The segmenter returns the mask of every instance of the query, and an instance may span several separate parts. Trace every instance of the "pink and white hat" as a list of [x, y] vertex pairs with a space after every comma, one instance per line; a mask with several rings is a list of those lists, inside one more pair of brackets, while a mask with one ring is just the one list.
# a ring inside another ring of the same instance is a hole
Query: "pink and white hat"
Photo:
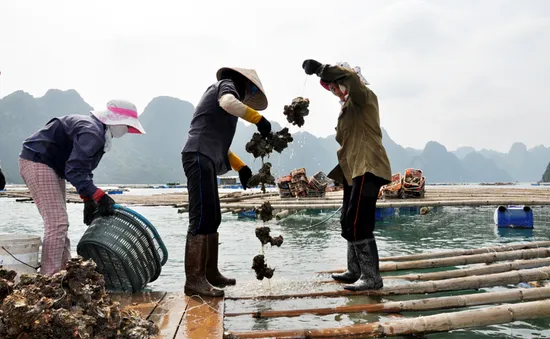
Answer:
[[128, 126], [128, 133], [139, 134], [147, 134], [139, 121], [136, 106], [130, 102], [123, 100], [112, 100], [107, 103], [105, 110], [96, 110], [89, 112], [92, 114], [99, 120], [106, 125], [124, 125]]
[[[366, 86], [370, 85], [370, 84], [362, 74], [361, 72], [361, 68], [358, 66], [352, 67], [346, 62], [339, 62], [335, 65], [353, 70], [358, 76], [364, 85]], [[329, 83], [323, 81], [323, 80], [319, 80], [322, 87], [329, 91], [330, 91], [330, 88]]]

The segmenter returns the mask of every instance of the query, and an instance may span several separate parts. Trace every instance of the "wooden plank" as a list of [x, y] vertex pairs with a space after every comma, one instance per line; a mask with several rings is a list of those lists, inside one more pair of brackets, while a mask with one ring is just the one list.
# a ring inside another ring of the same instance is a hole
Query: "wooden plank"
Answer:
[[186, 297], [188, 307], [174, 339], [209, 339], [222, 338], [224, 330], [223, 326], [224, 298], [200, 297], [194, 296], [192, 297]]
[[167, 293], [166, 295], [150, 315], [148, 319], [157, 324], [160, 330], [159, 334], [154, 339], [174, 338], [179, 325], [187, 307], [187, 301], [183, 292], [172, 293]]
[[507, 304], [479, 309], [402, 319], [375, 323], [352, 325], [337, 328], [286, 330], [276, 330], [241, 332], [230, 333], [235, 337], [242, 338], [323, 338], [346, 338], [351, 339], [368, 338], [388, 336], [402, 336], [443, 332], [460, 329], [500, 324], [521, 320], [526, 320], [547, 317], [550, 312], [550, 300], [526, 302], [518, 304]]
[[[414, 273], [403, 275], [390, 276], [388, 275], [381, 277], [385, 280], [399, 280], [420, 281], [439, 280], [478, 275], [482, 275], [505, 272], [513, 270], [527, 269], [546, 266], [550, 266], [550, 258], [540, 258], [542, 259], [519, 260], [501, 263], [495, 263], [478, 267], [463, 268], [459, 269], [442, 271], [427, 273]], [[323, 284], [347, 284], [333, 279], [329, 280], [319, 281]]]
[[[467, 206], [489, 206], [512, 205], [541, 206], [545, 206], [550, 205], [550, 198], [538, 199], [531, 199], [512, 197], [499, 199], [481, 200], [437, 200], [425, 201], [422, 199], [405, 199], [394, 202], [384, 201], [377, 201], [377, 208], [383, 208], [392, 207], [396, 208], [407, 207], [425, 207], [448, 206], [466, 207]], [[291, 203], [283, 203], [271, 204], [274, 209], [288, 210], [295, 209], [336, 209], [341, 207], [342, 203], [321, 203], [317, 204], [311, 203], [300, 203], [294, 201]], [[220, 208], [239, 208], [250, 209], [257, 208], [262, 204], [244, 203], [222, 203]]]
[[475, 306], [496, 303], [527, 301], [531, 301], [550, 298], [550, 287], [538, 287], [540, 288], [515, 289], [493, 292], [480, 293], [421, 299], [402, 301], [392, 301], [384, 303], [366, 304], [339, 306], [327, 308], [298, 309], [290, 310], [276, 310], [252, 312], [232, 313], [225, 313], [226, 317], [249, 315], [255, 318], [290, 317], [299, 316], [305, 314], [326, 315], [339, 313], [357, 313], [361, 312], [376, 313], [374, 312], [389, 313], [411, 311], [441, 310], [445, 309]]
[[143, 317], [147, 318], [157, 305], [165, 296], [166, 292], [155, 291], [153, 292], [144, 292], [131, 294], [123, 293], [117, 293], [111, 295], [111, 299], [120, 303], [121, 307], [127, 307], [135, 310], [140, 312]]
[[[489, 253], [470, 255], [466, 255], [450, 257], [408, 261], [390, 262], [384, 262], [380, 263], [380, 272], [384, 272], [404, 270], [458, 266], [482, 263], [491, 263], [499, 261], [504, 261], [520, 259], [529, 259], [550, 257], [550, 248], [544, 247], [542, 248], [537, 248], [499, 252]], [[335, 270], [319, 272], [317, 273], [339, 273], [344, 271], [344, 269], [338, 269], [340, 270]]]
[[241, 297], [226, 297], [227, 300], [248, 300], [252, 299], [277, 300], [295, 298], [307, 298], [330, 297], [361, 295], [379, 296], [411, 294], [420, 294], [449, 291], [453, 291], [484, 288], [483, 287], [501, 286], [509, 284], [517, 284], [521, 282], [545, 280], [550, 278], [550, 266], [491, 274], [480, 276], [473, 276], [443, 280], [417, 282], [397, 285], [389, 287], [385, 287], [379, 290], [369, 290], [356, 292], [343, 289], [341, 290], [290, 294], [276, 295], [245, 296]]
[[499, 252], [518, 250], [531, 248], [546, 247], [550, 246], [550, 241], [535, 241], [531, 242], [516, 244], [505, 244], [497, 246], [469, 249], [465, 249], [451, 250], [428, 253], [424, 253], [405, 255], [384, 257], [380, 258], [380, 261], [407, 261], [428, 259], [468, 255]]

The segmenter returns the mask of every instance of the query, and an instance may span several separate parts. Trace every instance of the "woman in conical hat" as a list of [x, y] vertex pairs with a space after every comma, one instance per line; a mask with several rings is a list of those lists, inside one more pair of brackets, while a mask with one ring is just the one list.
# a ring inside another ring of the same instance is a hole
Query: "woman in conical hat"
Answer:
[[343, 288], [355, 291], [383, 288], [383, 283], [379, 271], [379, 258], [374, 233], [376, 214], [376, 205], [381, 186], [391, 182], [391, 170], [389, 160], [382, 142], [382, 134], [380, 125], [378, 100], [376, 94], [366, 85], [370, 85], [362, 75], [359, 67], [351, 68], [348, 63], [343, 62], [336, 65], [322, 64], [315, 60], [308, 59], [303, 62], [302, 66], [307, 75], [315, 74], [321, 78], [321, 85], [340, 99], [341, 106], [336, 129], [336, 140], [341, 146], [338, 152], [338, 165], [327, 175], [332, 179], [344, 185], [344, 194], [341, 221], [342, 237], [347, 240], [347, 271], [342, 274], [334, 274], [333, 279], [351, 284]]
[[19, 160], [20, 173], [44, 221], [44, 232], [40, 273], [45, 274], [53, 274], [61, 270], [70, 257], [70, 243], [67, 235], [69, 227], [65, 196], [65, 181], [68, 180], [77, 190], [84, 202], [84, 223], [90, 225], [96, 208], [102, 215], [112, 214], [114, 202], [112, 198], [94, 184], [92, 172], [98, 165], [104, 154], [112, 148], [112, 138], [119, 138], [127, 133], [146, 134], [139, 121], [135, 104], [121, 100], [110, 100], [104, 110], [92, 111], [90, 115], [70, 115], [53, 118], [41, 129], [26, 139]]
[[185, 286], [185, 293], [189, 295], [222, 296], [224, 291], [217, 288], [236, 284], [235, 279], [226, 278], [218, 271], [218, 253], [219, 235], [217, 231], [221, 221], [221, 213], [218, 192], [217, 176], [225, 174], [232, 169], [238, 172], [242, 186], [245, 190], [252, 175], [251, 170], [230, 148], [239, 118], [256, 125], [260, 133], [265, 137], [271, 133], [271, 123], [258, 112], [267, 108], [268, 102], [260, 79], [255, 70], [232, 67], [225, 67], [218, 70], [216, 82], [207, 88], [196, 108], [192, 119], [186, 143], [182, 151], [182, 161], [187, 181], [189, 205], [189, 225], [186, 239], [185, 260], [186, 281]]

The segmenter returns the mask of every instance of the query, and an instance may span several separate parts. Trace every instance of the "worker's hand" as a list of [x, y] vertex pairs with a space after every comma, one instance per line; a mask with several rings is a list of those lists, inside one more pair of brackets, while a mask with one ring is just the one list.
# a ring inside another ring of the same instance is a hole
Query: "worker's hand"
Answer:
[[93, 200], [98, 204], [99, 213], [102, 215], [110, 215], [114, 214], [114, 210], [113, 206], [116, 202], [108, 195], [102, 190], [98, 188], [96, 192], [95, 192], [93, 196]]
[[259, 132], [262, 136], [262, 137], [266, 138], [270, 135], [271, 131], [271, 124], [266, 118], [262, 116], [262, 117], [258, 123], [256, 125]]
[[89, 226], [92, 222], [94, 213], [98, 207], [95, 201], [89, 199], [84, 201], [84, 207], [83, 216], [84, 216], [83, 220], [84, 224]]
[[248, 182], [252, 176], [252, 172], [250, 168], [246, 165], [245, 166], [241, 168], [238, 172], [240, 181], [243, 188], [245, 191], [248, 187]]
[[105, 194], [104, 194], [102, 198], [98, 201], [99, 209], [99, 213], [102, 215], [110, 215], [114, 214], [114, 210], [113, 206], [115, 202], [109, 195]]
[[315, 60], [311, 59], [308, 59], [303, 62], [302, 67], [304, 69], [305, 73], [309, 75], [316, 74], [321, 66], [322, 66], [322, 64]]

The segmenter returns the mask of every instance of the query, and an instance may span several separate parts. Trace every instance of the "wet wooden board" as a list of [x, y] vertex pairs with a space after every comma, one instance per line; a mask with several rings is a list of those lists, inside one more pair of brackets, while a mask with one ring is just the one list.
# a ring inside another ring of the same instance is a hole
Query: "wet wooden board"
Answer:
[[154, 339], [201, 339], [210, 338], [214, 339], [223, 337], [223, 317], [224, 305], [223, 298], [193, 297], [186, 297], [183, 292], [142, 292], [144, 293], [126, 294], [115, 294], [111, 295], [112, 301], [117, 301], [124, 307], [128, 307], [140, 311], [144, 317], [156, 323], [160, 330], [159, 335]]
[[183, 316], [187, 307], [187, 300], [183, 292], [178, 292], [176, 293], [168, 293], [158, 305], [148, 318], [159, 326], [160, 332], [156, 339], [171, 338], [175, 336]]
[[177, 333], [174, 339], [222, 338], [224, 330], [223, 327], [223, 317], [224, 305], [223, 298], [195, 297], [187, 297], [187, 309]]
[[111, 299], [120, 303], [121, 307], [128, 307], [138, 311], [146, 318], [151, 314], [159, 302], [165, 297], [167, 293], [163, 292], [156, 291], [154, 292], [145, 292], [133, 294], [112, 294]]

